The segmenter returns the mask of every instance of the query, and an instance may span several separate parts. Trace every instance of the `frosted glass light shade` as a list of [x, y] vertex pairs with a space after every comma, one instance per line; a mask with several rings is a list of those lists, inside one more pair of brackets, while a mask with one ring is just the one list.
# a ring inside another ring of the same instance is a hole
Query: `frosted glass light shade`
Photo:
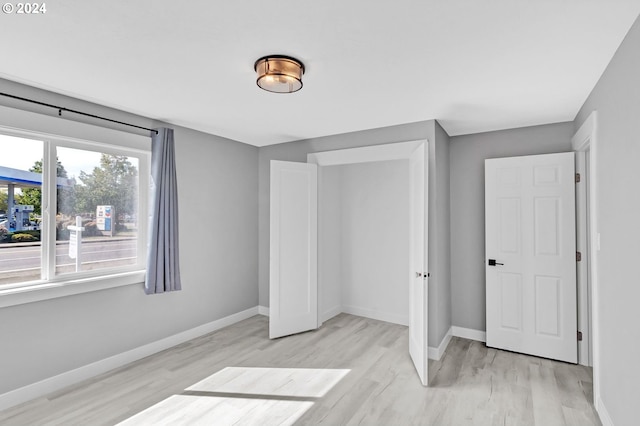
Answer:
[[304, 73], [304, 65], [299, 61], [291, 57], [280, 55], [272, 55], [258, 59], [255, 64], [254, 68], [257, 74], [257, 85], [264, 90], [276, 93], [290, 93], [295, 92], [301, 89], [303, 85], [302, 80], [302, 76]]

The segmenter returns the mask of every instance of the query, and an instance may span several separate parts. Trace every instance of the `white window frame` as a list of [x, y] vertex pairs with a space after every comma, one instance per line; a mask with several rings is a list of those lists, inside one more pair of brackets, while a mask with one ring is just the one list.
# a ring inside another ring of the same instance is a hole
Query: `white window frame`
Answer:
[[[42, 213], [45, 230], [41, 236], [41, 280], [4, 285], [0, 287], [0, 308], [100, 290], [127, 285], [143, 283], [145, 275], [148, 225], [148, 205], [150, 182], [150, 138], [128, 134], [122, 139], [122, 132], [101, 128], [101, 133], [111, 133], [111, 137], [100, 136], [100, 141], [88, 140], [8, 127], [0, 125], [0, 133], [11, 136], [43, 141], [43, 158]], [[63, 147], [100, 152], [108, 154], [132, 156], [139, 159], [138, 170], [139, 177], [137, 259], [137, 264], [56, 275], [54, 258], [56, 241], [55, 225], [51, 226], [51, 213], [56, 211], [56, 191], [51, 189], [52, 182], [55, 188], [57, 176], [57, 147]], [[68, 123], [76, 130], [86, 130], [95, 127], [80, 123]], [[104, 141], [113, 139], [113, 143]], [[149, 149], [140, 148], [147, 145]]]

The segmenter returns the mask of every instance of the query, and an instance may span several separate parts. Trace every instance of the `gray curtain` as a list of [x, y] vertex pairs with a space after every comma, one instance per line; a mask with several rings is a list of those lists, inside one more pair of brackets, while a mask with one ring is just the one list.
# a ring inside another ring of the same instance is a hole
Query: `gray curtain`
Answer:
[[152, 138], [151, 179], [151, 193], [149, 219], [149, 239], [145, 288], [145, 293], [152, 294], [180, 290], [181, 288], [179, 261], [178, 214], [178, 197], [176, 175], [174, 145], [174, 129], [159, 128]]

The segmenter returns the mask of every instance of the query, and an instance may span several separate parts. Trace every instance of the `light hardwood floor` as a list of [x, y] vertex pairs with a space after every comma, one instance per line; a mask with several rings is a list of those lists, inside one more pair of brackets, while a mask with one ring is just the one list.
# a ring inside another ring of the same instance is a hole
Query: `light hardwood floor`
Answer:
[[[268, 340], [268, 318], [256, 316], [211, 334], [201, 337], [61, 391], [0, 412], [0, 425], [61, 425], [168, 424], [234, 424], [367, 425], [600, 425], [592, 403], [591, 370], [584, 367], [487, 348], [483, 343], [453, 337], [443, 358], [430, 364], [431, 388], [422, 388], [408, 355], [407, 327], [345, 314], [341, 314], [327, 322], [318, 330], [275, 340]], [[286, 370], [282, 369], [318, 369], [317, 374], [309, 374], [309, 370]]]

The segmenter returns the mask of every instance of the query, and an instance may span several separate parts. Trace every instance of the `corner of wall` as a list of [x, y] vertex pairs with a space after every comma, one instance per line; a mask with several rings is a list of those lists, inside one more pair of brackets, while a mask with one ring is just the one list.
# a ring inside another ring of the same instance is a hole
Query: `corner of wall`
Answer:
[[436, 333], [434, 338], [430, 339], [432, 344], [445, 338], [452, 325], [451, 274], [451, 240], [450, 219], [451, 213], [450, 198], [450, 137], [437, 120], [433, 120], [433, 150], [429, 150], [434, 156], [434, 161], [430, 161], [430, 166], [434, 165], [434, 171], [429, 173], [429, 178], [435, 181], [428, 186], [435, 192], [429, 196], [434, 200], [434, 205], [429, 213], [434, 215], [433, 222], [430, 218], [430, 236], [433, 232], [435, 239], [429, 248], [431, 258], [431, 250], [436, 250], [433, 254], [433, 264], [430, 259], [430, 268], [433, 272], [434, 282], [436, 288], [433, 294], [436, 303], [430, 303], [430, 309], [435, 308], [435, 315], [430, 316], [435, 320], [434, 326], [430, 329]]
[[428, 346], [427, 350], [427, 354], [428, 358], [437, 361], [441, 359], [445, 352], [453, 336], [452, 332], [452, 328], [451, 327], [445, 334], [441, 340], [439, 345], [436, 347]]

